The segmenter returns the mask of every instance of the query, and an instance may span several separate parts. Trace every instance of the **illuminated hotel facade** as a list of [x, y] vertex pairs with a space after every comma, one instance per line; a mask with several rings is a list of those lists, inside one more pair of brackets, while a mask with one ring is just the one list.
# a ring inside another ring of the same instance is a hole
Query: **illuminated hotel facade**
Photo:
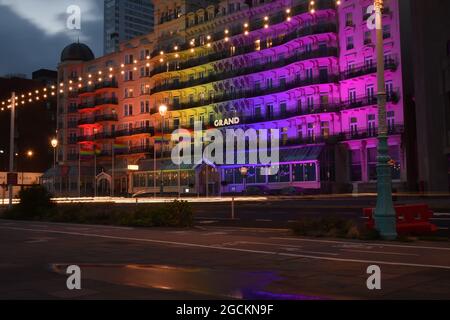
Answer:
[[[122, 43], [119, 52], [95, 59], [89, 49], [75, 43], [66, 48], [59, 66], [59, 80], [64, 88], [59, 97], [58, 138], [61, 142], [56, 192], [88, 194], [96, 180], [98, 194], [111, 194], [110, 187], [114, 185], [114, 194], [158, 194], [162, 191], [166, 194], [216, 195], [246, 191], [294, 193], [304, 190], [319, 192], [343, 192], [375, 190], [376, 172], [377, 122], [375, 31], [367, 28], [369, 0], [320, 0], [311, 3], [303, 0], [247, 1], [161, 1], [155, 1], [155, 32]], [[192, 130], [196, 121], [202, 121], [204, 129], [214, 128], [218, 121], [238, 117], [240, 124], [221, 128], [280, 129], [280, 171], [274, 176], [261, 175], [261, 167], [246, 165], [247, 175], [242, 175], [242, 165], [228, 166], [207, 164], [178, 166], [172, 163], [169, 152], [173, 146], [167, 134], [178, 128]], [[404, 137], [404, 112], [401, 50], [398, 0], [391, 0], [383, 12], [389, 146], [395, 188], [402, 189], [407, 179], [407, 167]], [[169, 107], [163, 121], [158, 109], [161, 105]]]

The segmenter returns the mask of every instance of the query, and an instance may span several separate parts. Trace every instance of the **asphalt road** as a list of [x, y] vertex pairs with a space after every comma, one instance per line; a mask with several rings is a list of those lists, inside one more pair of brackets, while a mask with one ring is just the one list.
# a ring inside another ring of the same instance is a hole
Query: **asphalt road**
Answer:
[[[377, 201], [372, 197], [365, 198], [305, 199], [298, 198], [294, 199], [287, 198], [283, 199], [270, 199], [266, 201], [244, 202], [235, 202], [235, 221], [231, 220], [232, 214], [231, 203], [192, 203], [198, 223], [215, 226], [232, 226], [288, 228], [290, 224], [294, 223], [302, 218], [309, 217], [328, 217], [330, 216], [351, 219], [361, 224], [365, 222], [363, 215], [363, 208], [375, 207]], [[395, 204], [419, 203], [428, 203], [435, 214], [431, 222], [439, 226], [439, 236], [450, 236], [449, 228], [450, 226], [450, 199], [444, 199], [440, 198], [434, 199], [398, 198]]]
[[[286, 231], [271, 229], [251, 229], [216, 227], [200, 227], [190, 230], [164, 229], [137, 229], [82, 225], [18, 222], [0, 220], [0, 299], [7, 299], [193, 299], [219, 299], [223, 298], [250, 299], [450, 299], [450, 243], [416, 242], [412, 244], [399, 242], [377, 243], [296, 238]], [[65, 271], [68, 265], [79, 265], [82, 271], [82, 291], [67, 291]], [[368, 290], [366, 285], [367, 275], [366, 270], [369, 265], [378, 265], [381, 269], [382, 289], [375, 291]]]

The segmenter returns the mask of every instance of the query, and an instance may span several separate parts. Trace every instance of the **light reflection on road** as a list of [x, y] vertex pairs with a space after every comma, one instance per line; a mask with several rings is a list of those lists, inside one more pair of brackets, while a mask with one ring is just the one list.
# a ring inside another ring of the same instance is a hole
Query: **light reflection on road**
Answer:
[[[256, 300], [319, 300], [319, 297], [285, 293], [276, 293], [268, 291], [269, 285], [282, 279], [273, 272], [237, 272], [212, 269], [182, 267], [159, 265], [139, 265], [133, 264], [121, 265], [91, 264], [79, 265], [82, 271], [82, 279], [96, 280], [113, 284], [173, 291], [201, 294], [213, 297], [233, 299]], [[62, 275], [66, 275], [66, 270], [69, 264], [52, 264], [50, 270]]]

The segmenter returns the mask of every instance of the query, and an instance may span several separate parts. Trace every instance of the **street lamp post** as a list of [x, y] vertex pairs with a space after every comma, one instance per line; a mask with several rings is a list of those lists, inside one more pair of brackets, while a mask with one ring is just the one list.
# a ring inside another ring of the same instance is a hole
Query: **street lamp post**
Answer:
[[55, 138], [51, 140], [51, 145], [53, 148], [54, 153], [53, 174], [53, 191], [55, 194], [56, 189], [55, 189], [56, 171], [56, 153], [58, 145], [58, 140]]
[[162, 130], [161, 147], [161, 155], [160, 174], [160, 183], [161, 181], [160, 187], [160, 191], [161, 197], [163, 197], [164, 189], [163, 167], [162, 164], [164, 156], [164, 141], [165, 121], [165, 117], [167, 113], [167, 106], [162, 104], [159, 108], [159, 112], [161, 116], [162, 121], [161, 126]]
[[396, 215], [392, 199], [392, 180], [389, 162], [390, 158], [388, 152], [388, 137], [386, 115], [386, 93], [384, 73], [384, 47], [382, 19], [383, 0], [375, 0], [374, 4], [375, 8], [376, 22], [376, 42], [377, 64], [378, 98], [378, 141], [377, 174], [377, 190], [378, 194], [376, 207], [374, 216], [376, 228], [379, 232], [382, 238], [390, 240], [396, 239], [397, 235], [396, 228]]
[[[15, 117], [16, 97], [14, 92], [12, 93], [11, 102], [11, 108], [10, 129], [10, 144], [9, 165], [9, 172], [12, 173], [14, 172], [14, 158], [15, 152], [14, 148], [15, 132]], [[12, 209], [13, 191], [13, 186], [11, 183], [8, 185], [9, 197], [9, 209]]]

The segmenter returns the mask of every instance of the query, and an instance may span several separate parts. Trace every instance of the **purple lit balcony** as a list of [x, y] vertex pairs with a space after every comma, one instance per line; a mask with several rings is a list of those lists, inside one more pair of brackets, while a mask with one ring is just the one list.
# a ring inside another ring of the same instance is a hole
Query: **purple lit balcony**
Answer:
[[[375, 64], [360, 64], [354, 66], [348, 70], [342, 73], [342, 77], [341, 75], [342, 80], [358, 77], [370, 74], [373, 74], [377, 72], [377, 68]], [[396, 71], [398, 66], [398, 62], [396, 58], [387, 58], [389, 59], [385, 59], [385, 70]]]

